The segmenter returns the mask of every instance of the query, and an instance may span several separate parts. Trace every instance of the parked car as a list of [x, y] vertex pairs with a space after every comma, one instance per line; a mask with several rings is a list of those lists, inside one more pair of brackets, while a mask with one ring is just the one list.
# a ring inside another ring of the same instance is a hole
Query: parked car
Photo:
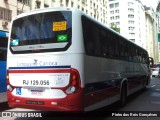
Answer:
[[152, 78], [153, 77], [160, 77], [160, 68], [156, 67], [158, 68], [151, 68], [152, 73], [151, 71]]

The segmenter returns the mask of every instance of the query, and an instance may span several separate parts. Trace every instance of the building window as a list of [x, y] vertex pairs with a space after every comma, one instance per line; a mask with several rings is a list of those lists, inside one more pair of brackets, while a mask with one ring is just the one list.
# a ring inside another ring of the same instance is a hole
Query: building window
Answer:
[[134, 13], [134, 9], [132, 8], [128, 8], [128, 11]]
[[119, 19], [120, 17], [119, 16], [115, 16], [115, 19]]
[[12, 17], [12, 11], [8, 9], [0, 7], [0, 19], [2, 19], [6, 20], [11, 21]]
[[66, 0], [66, 5], [68, 8], [69, 4], [69, 0]]
[[133, 2], [128, 2], [128, 6], [133, 6]]
[[96, 15], [94, 13], [94, 18], [96, 18]]
[[129, 33], [130, 36], [135, 37], [135, 33]]
[[128, 24], [134, 24], [134, 21], [130, 20], [129, 22], [128, 20]]
[[86, 0], [82, 0], [82, 4], [85, 4]]
[[134, 18], [134, 15], [130, 15], [132, 14], [128, 15], [128, 18]]
[[119, 13], [119, 10], [115, 10], [115, 13]]
[[73, 1], [72, 3], [71, 1], [71, 7], [75, 6], [74, 5]]
[[82, 11], [84, 11], [84, 8], [82, 6]]
[[86, 14], [88, 14], [88, 10], [86, 10]]
[[26, 5], [30, 5], [30, 0], [18, 0], [18, 2], [20, 2]]
[[119, 25], [120, 25], [120, 22], [117, 22], [114, 24]]
[[119, 3], [115, 3], [115, 8], [119, 7]]
[[17, 10], [17, 15], [21, 14], [22, 13], [24, 12], [21, 10]]
[[95, 9], [95, 2], [93, 5]]
[[114, 8], [114, 4], [110, 4], [110, 9]]
[[135, 42], [135, 39], [129, 39], [133, 42]]
[[132, 31], [136, 28], [132, 27], [128, 27], [129, 28], [127, 29]]
[[110, 14], [114, 14], [114, 11], [110, 11]]
[[36, 3], [36, 8], [40, 8], [41, 2], [39, 1], [35, 1]]
[[49, 5], [48, 4], [44, 4], [44, 7], [49, 7]]
[[110, 17], [110, 20], [114, 20], [114, 17]]

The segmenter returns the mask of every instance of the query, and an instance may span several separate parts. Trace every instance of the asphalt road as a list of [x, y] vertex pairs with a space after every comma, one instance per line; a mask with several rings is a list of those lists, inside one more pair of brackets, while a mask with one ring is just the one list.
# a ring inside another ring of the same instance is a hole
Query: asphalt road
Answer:
[[[116, 113], [120, 112], [121, 113], [122, 111], [122, 116], [126, 113], [130, 115], [128, 116], [132, 116], [135, 112], [136, 113], [135, 116], [137, 117], [108, 117], [104, 118], [104, 120], [117, 120], [117, 119], [118, 118], [118, 120], [146, 120], [146, 119], [151, 120], [159, 120], [160, 118], [160, 117], [154, 117], [154, 115], [160, 115], [160, 78], [152, 78], [150, 85], [148, 86], [146, 90], [142, 91], [140, 91], [129, 97], [126, 106], [119, 108], [117, 108], [117, 112]], [[151, 113], [152, 117], [145, 117], [147, 116], [142, 117], [142, 115], [148, 114]]]
[[[136, 93], [129, 97], [128, 100], [127, 104], [123, 107], [117, 107], [118, 105], [117, 103], [107, 107], [97, 110], [86, 115], [76, 114], [69, 114], [69, 115], [57, 113], [50, 113], [46, 112], [46, 116], [50, 116], [51, 115], [56, 117], [42, 118], [46, 120], [48, 119], [53, 120], [83, 120], [81, 119], [86, 120], [147, 120], [145, 119], [152, 120], [159, 120], [160, 118], [160, 117], [155, 117], [153, 116], [160, 115], [160, 78], [152, 78], [150, 85], [148, 86], [146, 90], [143, 90]], [[0, 120], [34, 120], [34, 118], [0, 118]], [[2, 111], [26, 111], [26, 109], [18, 109], [20, 108], [11, 109], [7, 107]], [[147, 114], [151, 113], [152, 117], [148, 116], [150, 117], [148, 117], [144, 115], [149, 115]], [[110, 113], [109, 114], [110, 111], [113, 111], [113, 113]], [[124, 113], [126, 116], [128, 117], [124, 117]], [[108, 112], [109, 116], [107, 114]], [[114, 114], [113, 116], [111, 115]]]

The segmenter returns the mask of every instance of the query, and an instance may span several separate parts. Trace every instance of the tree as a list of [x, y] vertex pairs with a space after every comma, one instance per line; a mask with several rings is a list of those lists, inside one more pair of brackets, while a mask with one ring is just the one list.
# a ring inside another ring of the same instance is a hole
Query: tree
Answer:
[[112, 23], [111, 22], [111, 27], [110, 28], [119, 33], [120, 33], [120, 28], [118, 28], [116, 24]]

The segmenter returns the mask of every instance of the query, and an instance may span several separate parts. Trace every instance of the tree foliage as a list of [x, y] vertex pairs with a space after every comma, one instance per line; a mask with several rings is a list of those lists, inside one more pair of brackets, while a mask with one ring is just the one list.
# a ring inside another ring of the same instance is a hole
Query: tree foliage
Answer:
[[120, 33], [120, 28], [118, 28], [116, 24], [112, 23], [110, 28], [119, 33]]

